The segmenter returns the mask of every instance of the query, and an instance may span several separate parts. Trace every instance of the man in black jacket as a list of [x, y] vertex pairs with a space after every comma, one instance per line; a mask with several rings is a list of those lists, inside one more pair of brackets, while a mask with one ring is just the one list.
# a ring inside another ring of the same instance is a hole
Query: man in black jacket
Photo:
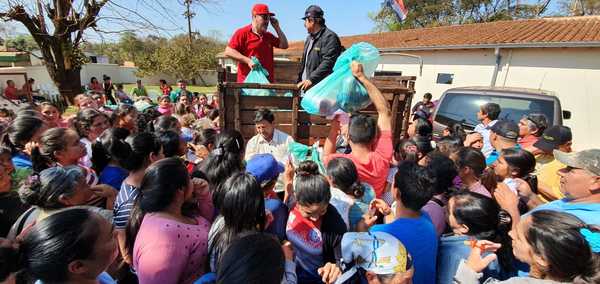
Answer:
[[307, 9], [303, 18], [305, 26], [309, 34], [305, 42], [298, 82], [298, 87], [305, 91], [319, 82], [332, 72], [333, 67], [338, 57], [343, 50], [339, 37], [325, 26], [324, 12], [319, 6], [311, 5]]

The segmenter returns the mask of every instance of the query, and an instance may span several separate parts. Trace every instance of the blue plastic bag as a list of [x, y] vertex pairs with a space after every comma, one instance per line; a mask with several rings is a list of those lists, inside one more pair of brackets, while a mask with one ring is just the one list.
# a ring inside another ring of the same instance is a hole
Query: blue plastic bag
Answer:
[[351, 66], [352, 61], [356, 61], [362, 64], [365, 75], [369, 77], [373, 76], [380, 59], [379, 50], [371, 44], [365, 42], [361, 42], [353, 45], [339, 56], [333, 68], [333, 73], [328, 76], [312, 88], [308, 90], [302, 98], [301, 105], [303, 109], [312, 114], [326, 116], [332, 116], [336, 111], [341, 110], [348, 112], [352, 112], [360, 110], [368, 106], [371, 102], [366, 90], [358, 80], [352, 75]]
[[[245, 80], [244, 83], [251, 83], [270, 84], [268, 78], [269, 74], [267, 70], [260, 64], [259, 60], [255, 57], [251, 57], [251, 59], [255, 64], [252, 70], [250, 71]], [[263, 89], [242, 89], [242, 95], [251, 96], [268, 96], [275, 95], [275, 92], [273, 90]]]
[[288, 145], [288, 151], [291, 156], [293, 165], [298, 168], [299, 163], [306, 160], [311, 160], [317, 163], [320, 172], [323, 174], [325, 173], [325, 168], [321, 160], [319, 150], [319, 142], [315, 142], [315, 144], [311, 146], [308, 146], [297, 142], [293, 142]]

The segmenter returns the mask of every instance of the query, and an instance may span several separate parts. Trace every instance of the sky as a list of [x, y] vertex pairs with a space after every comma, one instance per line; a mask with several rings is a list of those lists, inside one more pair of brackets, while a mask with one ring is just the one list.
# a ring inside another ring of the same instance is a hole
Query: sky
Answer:
[[[324, 10], [327, 26], [341, 36], [371, 33], [374, 29], [375, 25], [368, 15], [379, 10], [384, 0], [323, 0], [319, 1], [311, 0], [264, 0], [260, 2], [269, 5], [271, 11], [275, 13], [280, 22], [282, 29], [290, 41], [304, 40], [307, 34], [301, 19], [306, 8], [312, 4], [317, 4]], [[118, 31], [129, 29], [142, 36], [156, 34], [167, 37], [182, 33], [187, 33], [187, 22], [182, 13], [186, 10], [182, 4], [183, 0], [111, 0], [102, 12], [105, 16], [119, 14], [123, 17], [139, 22], [139, 16], [125, 12], [128, 10], [137, 12], [157, 26], [158, 30], [153, 30], [135, 27], [126, 22], [118, 22], [107, 18], [98, 23], [103, 30], [111, 31], [111, 33], [99, 34], [91, 31], [86, 33], [87, 40], [95, 42], [104, 41], [116, 41], [120, 38]], [[225, 41], [229, 39], [235, 30], [251, 22], [251, 7], [258, 2], [245, 0], [202, 0], [219, 4], [207, 4], [204, 8], [198, 5], [192, 6], [196, 15], [193, 19], [192, 26], [192, 31], [199, 31], [202, 35], [215, 36]], [[16, 30], [21, 33], [26, 33], [23, 27], [17, 25]], [[271, 26], [270, 30], [274, 32]]]
[[[260, 2], [240, 0], [211, 0], [220, 4], [208, 4], [203, 7], [196, 5], [192, 7], [196, 15], [193, 19], [192, 31], [199, 31], [202, 35], [216, 36], [223, 40], [228, 40], [236, 29], [251, 23], [251, 9], [254, 4], [261, 3], [267, 4], [272, 12], [276, 14], [283, 31], [290, 41], [304, 40], [307, 34], [301, 19], [307, 7], [313, 4], [317, 4], [324, 10], [327, 26], [341, 36], [371, 33], [376, 25], [368, 18], [369, 12], [377, 12], [380, 8], [383, 0], [325, 0], [317, 1], [295, 0], [265, 0]], [[161, 32], [163, 36], [167, 36], [187, 32], [187, 21], [182, 14], [185, 10], [184, 6], [180, 4], [183, 0], [116, 0], [121, 5], [139, 12], [158, 26], [163, 28]], [[119, 30], [122, 26], [109, 21], [105, 21], [100, 24], [110, 30]], [[112, 41], [118, 39], [118, 34], [109, 34], [104, 36], [104, 40]], [[154, 31], [147, 31], [140, 29], [136, 32], [143, 35], [157, 33]], [[93, 41], [101, 40], [97, 35], [89, 34], [89, 39]], [[156, 2], [167, 3], [162, 6]], [[274, 32], [271, 26], [269, 31]]]

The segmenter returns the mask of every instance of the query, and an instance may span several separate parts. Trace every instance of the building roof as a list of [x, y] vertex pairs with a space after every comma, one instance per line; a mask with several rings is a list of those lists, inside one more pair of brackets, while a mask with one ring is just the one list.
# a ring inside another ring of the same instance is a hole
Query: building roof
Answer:
[[[549, 47], [600, 47], [600, 16], [582, 16], [580, 17], [562, 17], [507, 21], [500, 21], [485, 23], [471, 24], [415, 29], [341, 37], [342, 45], [348, 47], [357, 42], [365, 41], [374, 45], [383, 51], [399, 51], [449, 49], [492, 48], [498, 47], [507, 48]], [[276, 50], [277, 55], [294, 55], [301, 54], [303, 47], [303, 41], [294, 41], [287, 50]]]

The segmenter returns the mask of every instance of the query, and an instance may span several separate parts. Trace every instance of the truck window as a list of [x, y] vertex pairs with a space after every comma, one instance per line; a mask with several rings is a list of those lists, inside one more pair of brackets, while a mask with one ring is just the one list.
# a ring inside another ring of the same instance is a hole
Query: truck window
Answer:
[[547, 100], [532, 99], [515, 97], [497, 96], [451, 93], [447, 93], [440, 105], [439, 104], [435, 120], [437, 122], [446, 125], [450, 125], [456, 123], [462, 123], [463, 127], [470, 129], [474, 128], [479, 122], [476, 115], [481, 105], [490, 102], [496, 103], [500, 105], [502, 110], [498, 119], [508, 119], [517, 122], [525, 115], [532, 113], [543, 113], [547, 117], [549, 122], [554, 122], [554, 105], [553, 101]]

